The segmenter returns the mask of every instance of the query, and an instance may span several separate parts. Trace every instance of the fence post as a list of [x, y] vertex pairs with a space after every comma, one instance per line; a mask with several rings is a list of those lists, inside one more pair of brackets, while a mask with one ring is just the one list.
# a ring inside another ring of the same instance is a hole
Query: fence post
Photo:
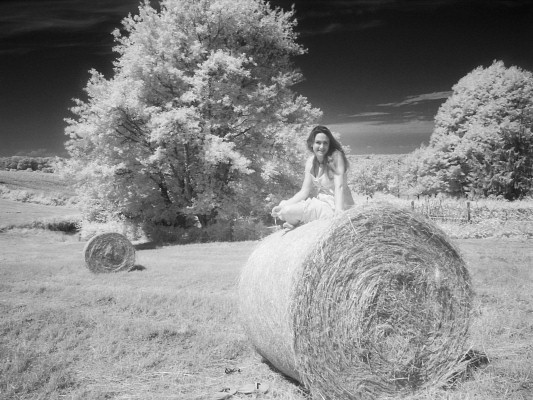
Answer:
[[471, 218], [471, 214], [470, 203], [471, 202], [467, 201], [467, 222], [470, 222]]

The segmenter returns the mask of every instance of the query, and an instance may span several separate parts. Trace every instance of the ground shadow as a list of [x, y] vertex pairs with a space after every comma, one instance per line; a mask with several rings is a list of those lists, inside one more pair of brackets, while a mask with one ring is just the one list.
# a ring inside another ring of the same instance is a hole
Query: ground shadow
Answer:
[[308, 389], [301, 383], [297, 380], [285, 374], [276, 367], [268, 360], [266, 358], [262, 357], [261, 362], [267, 365], [270, 370], [275, 373], [279, 374], [288, 381], [296, 386], [304, 393], [308, 395], [309, 393]]
[[145, 250], [156, 249], [158, 245], [156, 242], [145, 242], [143, 243], [139, 243], [134, 245], [133, 247], [137, 250]]
[[457, 361], [466, 363], [466, 367], [464, 370], [453, 375], [449, 381], [449, 383], [453, 385], [459, 381], [464, 381], [472, 378], [474, 371], [483, 368], [490, 363], [488, 356], [484, 352], [474, 349], [470, 349], [457, 360]]

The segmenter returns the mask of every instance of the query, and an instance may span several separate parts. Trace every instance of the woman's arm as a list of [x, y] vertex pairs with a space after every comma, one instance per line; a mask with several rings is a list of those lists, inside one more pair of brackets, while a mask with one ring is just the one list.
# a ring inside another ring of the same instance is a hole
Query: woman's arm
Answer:
[[344, 198], [345, 198], [344, 192], [345, 190], [344, 179], [344, 175], [346, 171], [346, 167], [342, 155], [339, 151], [335, 151], [332, 155], [332, 162], [333, 166], [332, 170], [334, 175], [334, 189], [335, 211], [336, 214], [345, 210]]
[[288, 205], [296, 203], [300, 201], [306, 200], [311, 192], [312, 186], [312, 174], [313, 162], [314, 156], [312, 156], [307, 160], [305, 168], [304, 178], [301, 189], [291, 198], [283, 201], [283, 205]]
[[282, 200], [279, 205], [274, 207], [271, 214], [272, 216], [277, 217], [279, 214], [283, 206], [294, 204], [300, 201], [307, 199], [311, 191], [312, 187], [312, 176], [311, 172], [313, 167], [313, 156], [307, 160], [304, 174], [304, 178], [301, 189], [297, 192], [294, 196], [287, 200]]

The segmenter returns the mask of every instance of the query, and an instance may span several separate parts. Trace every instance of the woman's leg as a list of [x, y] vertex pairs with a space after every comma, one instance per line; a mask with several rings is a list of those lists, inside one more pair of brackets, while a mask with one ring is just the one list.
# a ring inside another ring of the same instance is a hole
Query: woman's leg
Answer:
[[304, 202], [297, 202], [299, 203], [289, 205], [283, 207], [279, 214], [280, 219], [281, 219], [292, 225], [296, 225], [302, 222], [303, 213], [304, 207]]
[[319, 194], [319, 196], [315, 198], [310, 199], [307, 203], [302, 216], [302, 221], [305, 223], [316, 220], [333, 218], [334, 214], [334, 200], [333, 196]]

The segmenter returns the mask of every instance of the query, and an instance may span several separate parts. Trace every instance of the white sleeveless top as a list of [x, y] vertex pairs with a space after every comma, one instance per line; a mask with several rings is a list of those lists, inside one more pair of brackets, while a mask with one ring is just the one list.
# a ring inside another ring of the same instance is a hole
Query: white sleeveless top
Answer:
[[[315, 189], [315, 197], [319, 194], [323, 194], [335, 197], [335, 185], [334, 181], [333, 174], [326, 165], [322, 174], [318, 177], [315, 177], [312, 173], [313, 181], [313, 185]], [[343, 176], [344, 196], [344, 202], [346, 208], [354, 204], [354, 201], [347, 183], [347, 175], [345, 172]]]

